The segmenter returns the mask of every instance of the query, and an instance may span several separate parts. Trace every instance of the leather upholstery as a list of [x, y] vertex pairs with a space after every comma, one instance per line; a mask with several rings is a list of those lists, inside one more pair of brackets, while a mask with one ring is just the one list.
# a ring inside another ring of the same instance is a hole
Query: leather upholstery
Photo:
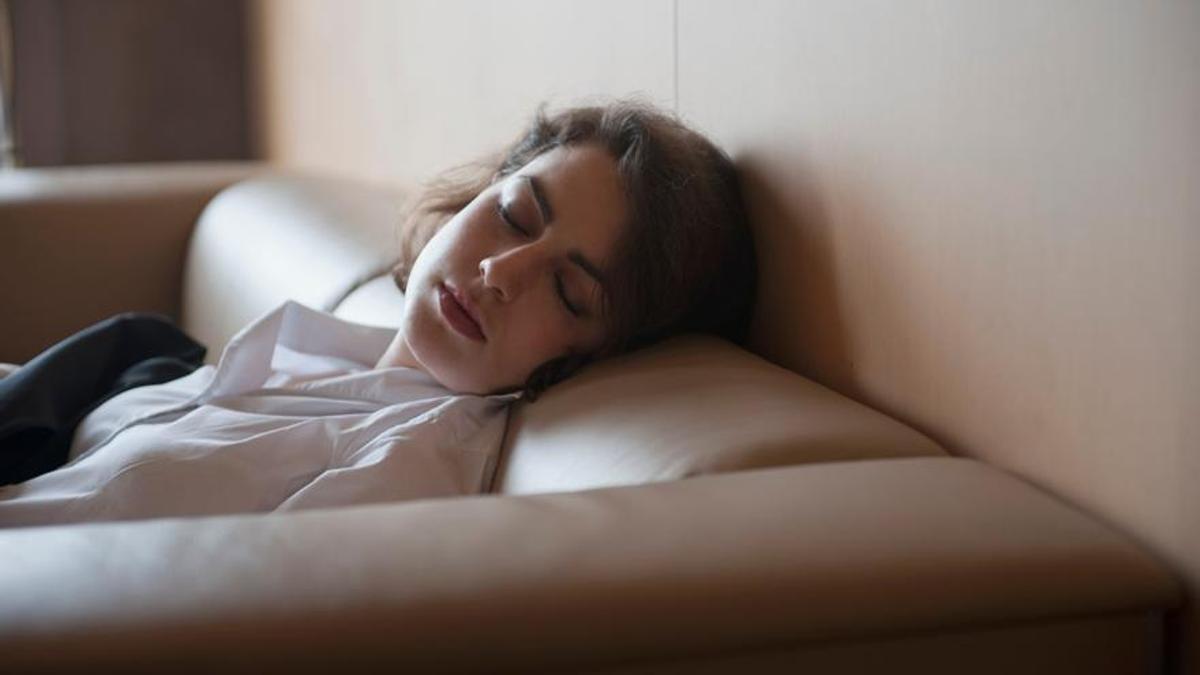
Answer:
[[334, 309], [334, 314], [340, 318], [366, 324], [398, 329], [403, 308], [404, 296], [397, 287], [392, 275], [389, 273], [380, 275], [359, 286], [344, 298]]
[[518, 404], [513, 410], [495, 486], [497, 492], [513, 494], [560, 491], [668, 480], [709, 473], [816, 462], [946, 454], [937, 444], [915, 430], [800, 376], [773, 365], [720, 339], [687, 335], [623, 357], [596, 364], [549, 390], [533, 404]]
[[180, 311], [180, 273], [190, 234], [205, 204], [223, 188], [260, 170], [254, 163], [193, 163], [181, 164], [9, 170], [0, 175], [0, 319], [0, 361], [22, 363], [53, 343], [84, 327], [125, 310], [155, 311], [178, 319]]
[[395, 239], [401, 205], [399, 194], [358, 184], [301, 175], [273, 176], [242, 182], [213, 199], [200, 218], [189, 245], [183, 284], [183, 328], [209, 347], [208, 359], [215, 362], [228, 339], [245, 325], [289, 298], [318, 309], [332, 311], [346, 295], [390, 266], [397, 250]]
[[[549, 495], [463, 498], [298, 513], [0, 531], [0, 589], [0, 650], [8, 667], [82, 666], [103, 671], [118, 665], [149, 669], [183, 663], [225, 668], [333, 666], [386, 660], [389, 665], [528, 672], [544, 667], [595, 667], [649, 659], [707, 658], [856, 639], [876, 639], [1044, 622], [1048, 630], [1065, 618], [1123, 614], [1167, 606], [1177, 601], [1177, 583], [1130, 541], [1072, 508], [1001, 471], [967, 459], [915, 458], [826, 464], [753, 471], [658, 484]], [[1158, 647], [1141, 626], [1130, 639], [1148, 656]]]

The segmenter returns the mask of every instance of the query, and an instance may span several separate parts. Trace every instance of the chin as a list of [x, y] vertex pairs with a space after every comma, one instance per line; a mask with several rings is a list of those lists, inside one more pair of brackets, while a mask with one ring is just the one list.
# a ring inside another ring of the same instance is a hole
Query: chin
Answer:
[[503, 381], [497, 379], [492, 369], [465, 369], [464, 364], [485, 362], [486, 350], [477, 350], [478, 345], [471, 345], [465, 348], [457, 347], [464, 340], [441, 322], [436, 309], [430, 308], [427, 314], [417, 317], [406, 327], [408, 336], [407, 343], [410, 352], [423, 371], [443, 386], [456, 393], [484, 395], [514, 390], [522, 385], [505, 385]]
[[454, 355], [433, 354], [423, 353], [414, 349], [413, 354], [426, 373], [440, 384], [448, 389], [457, 393], [481, 395], [491, 393], [493, 388], [481, 377], [474, 373], [463, 372], [461, 368], [462, 360]]

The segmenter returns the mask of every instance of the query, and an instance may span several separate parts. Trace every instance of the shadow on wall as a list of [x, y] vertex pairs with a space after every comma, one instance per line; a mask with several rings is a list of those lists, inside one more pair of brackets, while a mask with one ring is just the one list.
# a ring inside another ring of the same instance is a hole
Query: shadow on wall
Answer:
[[853, 386], [854, 366], [850, 341], [840, 301], [831, 218], [812, 175], [804, 166], [793, 167], [791, 181], [780, 181], [780, 172], [773, 170], [765, 160], [750, 155], [735, 158], [754, 230], [759, 269], [758, 297], [750, 334], [750, 349], [770, 360], [807, 377], [840, 389]]
[[[856, 171], [853, 162], [821, 172], [823, 181], [792, 152], [785, 156], [748, 153], [736, 157], [755, 235], [759, 266], [759, 291], [748, 347], [767, 359], [866, 404], [925, 433], [953, 454], [960, 454], [961, 438], [917, 421], [918, 411], [906, 408], [903, 401], [913, 400], [914, 389], [936, 388], [939, 375], [954, 367], [949, 336], [923, 330], [909, 279], [926, 265], [916, 234], [899, 229], [879, 214], [886, 212], [863, 186], [870, 183]], [[851, 304], [862, 309], [854, 316], [848, 315]]]

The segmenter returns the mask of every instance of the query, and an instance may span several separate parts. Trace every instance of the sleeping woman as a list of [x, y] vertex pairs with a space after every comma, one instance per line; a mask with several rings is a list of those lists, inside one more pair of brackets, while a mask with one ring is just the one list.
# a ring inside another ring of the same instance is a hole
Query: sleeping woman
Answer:
[[399, 330], [360, 326], [289, 301], [245, 328], [229, 342], [218, 363], [161, 384], [128, 388], [91, 410], [74, 429], [64, 466], [0, 489], [0, 526], [305, 509], [487, 492], [494, 473], [510, 403], [530, 400], [589, 363], [684, 332], [705, 332], [740, 341], [747, 329], [755, 287], [755, 256], [734, 166], [722, 150], [669, 115], [641, 103], [619, 102], [538, 116], [506, 153], [477, 175], [451, 174], [431, 184], [407, 217], [405, 246], [394, 274], [405, 295]]

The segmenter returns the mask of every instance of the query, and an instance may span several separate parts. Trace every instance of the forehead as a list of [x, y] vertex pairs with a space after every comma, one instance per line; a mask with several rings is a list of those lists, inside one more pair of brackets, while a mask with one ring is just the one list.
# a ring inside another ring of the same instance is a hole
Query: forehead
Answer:
[[[616, 162], [606, 150], [595, 144], [558, 147], [540, 155], [516, 172], [514, 183], [528, 183], [519, 177], [533, 177], [543, 193], [551, 215], [550, 227], [573, 241], [572, 245], [599, 262], [606, 260], [618, 237], [626, 218], [626, 202]], [[530, 190], [526, 184], [521, 189]]]

